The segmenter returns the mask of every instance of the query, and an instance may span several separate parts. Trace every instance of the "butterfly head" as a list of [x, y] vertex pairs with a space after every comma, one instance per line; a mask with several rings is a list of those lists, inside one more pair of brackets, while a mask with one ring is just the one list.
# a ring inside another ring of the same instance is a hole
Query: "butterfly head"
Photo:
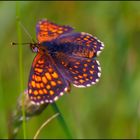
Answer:
[[30, 47], [33, 52], [37, 53], [39, 50], [39, 48], [40, 44], [36, 43], [30, 43]]

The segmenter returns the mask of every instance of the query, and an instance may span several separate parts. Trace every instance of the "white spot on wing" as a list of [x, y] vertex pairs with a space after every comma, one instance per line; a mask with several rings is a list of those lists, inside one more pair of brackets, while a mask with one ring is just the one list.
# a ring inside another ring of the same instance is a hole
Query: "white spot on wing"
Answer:
[[36, 103], [33, 101], [30, 102], [35, 105]]
[[68, 90], [67, 86], [64, 90], [66, 92]]
[[97, 59], [96, 61], [99, 66], [100, 64], [98, 60]]
[[98, 77], [102, 76], [101, 75], [100, 71], [98, 74]]
[[97, 84], [94, 82], [92, 82], [92, 84]]
[[61, 96], [65, 93], [61, 92], [60, 95]]
[[41, 104], [38, 102], [35, 104], [39, 106]]
[[97, 82], [100, 80], [98, 79], [94, 80]]
[[93, 37], [91, 34], [83, 32], [81, 32], [81, 35], [88, 35]]
[[98, 55], [102, 52], [101, 51], [97, 51], [97, 56], [100, 56]]
[[100, 50], [103, 50], [104, 48], [105, 47], [100, 47]]
[[88, 84], [85, 86], [89, 87], [92, 85], [90, 84]]
[[45, 100], [46, 103], [48, 103], [48, 100]]
[[101, 43], [101, 44], [104, 48], [104, 43], [102, 42]]
[[97, 37], [94, 37], [94, 39], [98, 40]]
[[51, 103], [53, 103], [53, 100], [48, 101]]
[[39, 102], [42, 104], [44, 104], [44, 101]]
[[72, 84], [76, 87], [80, 87], [78, 88], [82, 87], [80, 88], [86, 87], [82, 85], [78, 85]]
[[98, 67], [98, 70], [101, 71], [101, 67]]
[[54, 101], [58, 100], [58, 96], [57, 95], [54, 99]]

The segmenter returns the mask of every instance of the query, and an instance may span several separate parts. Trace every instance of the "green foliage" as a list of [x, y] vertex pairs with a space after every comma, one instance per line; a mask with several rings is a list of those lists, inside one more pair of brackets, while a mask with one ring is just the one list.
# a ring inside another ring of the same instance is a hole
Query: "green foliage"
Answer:
[[[62, 96], [57, 102], [57, 105], [70, 131], [73, 138], [140, 138], [140, 99], [140, 67], [139, 63], [140, 59], [140, 49], [139, 45], [140, 35], [140, 2], [123, 2], [83, 1], [46, 1], [41, 2], [37, 1], [32, 2], [30, 1], [17, 2], [19, 6], [18, 13], [21, 21], [30, 33], [34, 39], [36, 39], [35, 28], [37, 21], [43, 18], [46, 18], [58, 24], [66, 24], [75, 27], [75, 31], [84, 31], [98, 37], [105, 44], [105, 48], [101, 54], [97, 59], [100, 61], [102, 72], [100, 82], [94, 86], [82, 89], [73, 87], [70, 94]], [[0, 2], [0, 15], [1, 19], [0, 26], [0, 40], [1, 44], [0, 59], [0, 122], [1, 126], [0, 133], [0, 138], [8, 138], [9, 124], [10, 119], [9, 114], [15, 108], [18, 97], [21, 91], [21, 83], [20, 79], [21, 73], [19, 59], [19, 50], [17, 46], [11, 47], [10, 42], [18, 42], [18, 33], [16, 15], [17, 17], [16, 8], [16, 2], [12, 1], [4, 2]], [[54, 114], [53, 108], [49, 105], [42, 114], [29, 120], [26, 125], [27, 138], [33, 138], [33, 137], [38, 129], [47, 118]], [[39, 138], [67, 138], [67, 134], [61, 126], [58, 119], [55, 119], [43, 129], [39, 135]], [[35, 55], [30, 50], [28, 46], [22, 46], [22, 72], [24, 76], [22, 80], [23, 84], [23, 89], [27, 88], [28, 77], [32, 61]], [[31, 42], [30, 38], [25, 33], [21, 28], [22, 42]], [[23, 130], [21, 129], [16, 138], [23, 138]]]

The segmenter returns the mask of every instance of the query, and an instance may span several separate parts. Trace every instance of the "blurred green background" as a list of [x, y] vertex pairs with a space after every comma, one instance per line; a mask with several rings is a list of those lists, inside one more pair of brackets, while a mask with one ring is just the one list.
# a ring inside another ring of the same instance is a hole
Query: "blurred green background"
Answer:
[[[114, 2], [92, 1], [88, 2], [84, 1], [49, 1], [39, 2], [35, 1], [19, 2], [4, 2], [0, 2], [0, 126], [0, 138], [8, 138], [8, 129], [9, 113], [15, 108], [18, 97], [20, 93], [19, 46], [11, 47], [10, 42], [18, 42], [18, 31], [16, 17], [18, 15], [21, 21], [30, 33], [36, 40], [35, 28], [37, 21], [43, 18], [46, 18], [56, 23], [69, 25], [75, 27], [75, 31], [84, 31], [98, 37], [105, 44], [105, 48], [99, 57], [97, 58], [100, 62], [102, 70], [102, 75], [99, 83], [94, 86], [87, 88], [77, 88], [72, 86], [71, 94], [62, 96], [57, 102], [57, 105], [62, 114], [71, 133], [73, 138], [140, 138], [140, 60], [140, 2]], [[51, 104], [41, 115], [34, 117], [27, 122], [27, 138], [33, 138], [37, 130], [45, 120], [54, 114]], [[40, 133], [39, 138], [69, 138], [66, 134], [58, 120], [55, 119], [45, 127]], [[22, 63], [23, 79], [23, 88], [26, 90], [30, 68], [35, 54], [31, 52], [28, 46], [23, 46], [22, 51], [23, 59]], [[22, 37], [22, 42], [31, 42], [29, 38], [21, 27]], [[22, 126], [16, 138], [23, 138], [23, 131]], [[15, 11], [18, 7], [18, 12]]]

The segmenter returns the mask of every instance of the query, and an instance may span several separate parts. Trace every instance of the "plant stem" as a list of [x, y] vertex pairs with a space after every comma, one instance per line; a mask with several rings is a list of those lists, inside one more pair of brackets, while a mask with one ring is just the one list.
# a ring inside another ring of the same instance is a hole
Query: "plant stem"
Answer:
[[[20, 92], [24, 91], [23, 90], [23, 68], [22, 65], [23, 67], [22, 61], [23, 63], [22, 57], [23, 59], [22, 52], [22, 46], [20, 44], [22, 41], [22, 37], [20, 28], [19, 23], [17, 20], [17, 28], [18, 36], [18, 40], [19, 46], [18, 44], [19, 51], [18, 49], [19, 55], [19, 68], [20, 82]], [[23, 97], [22, 100], [22, 113], [23, 121], [22, 125], [23, 129], [23, 138], [26, 139], [26, 122], [25, 115], [24, 100], [24, 96], [21, 97]], [[20, 12], [19, 11], [20, 7], [19, 2], [16, 2], [16, 16], [19, 17], [20, 17]]]
[[73, 138], [71, 133], [62, 115], [57, 105], [55, 104], [57, 103], [53, 103], [52, 105], [53, 109], [57, 114], [58, 111], [60, 115], [57, 117], [57, 118], [63, 129], [68, 138], [71, 139]]

